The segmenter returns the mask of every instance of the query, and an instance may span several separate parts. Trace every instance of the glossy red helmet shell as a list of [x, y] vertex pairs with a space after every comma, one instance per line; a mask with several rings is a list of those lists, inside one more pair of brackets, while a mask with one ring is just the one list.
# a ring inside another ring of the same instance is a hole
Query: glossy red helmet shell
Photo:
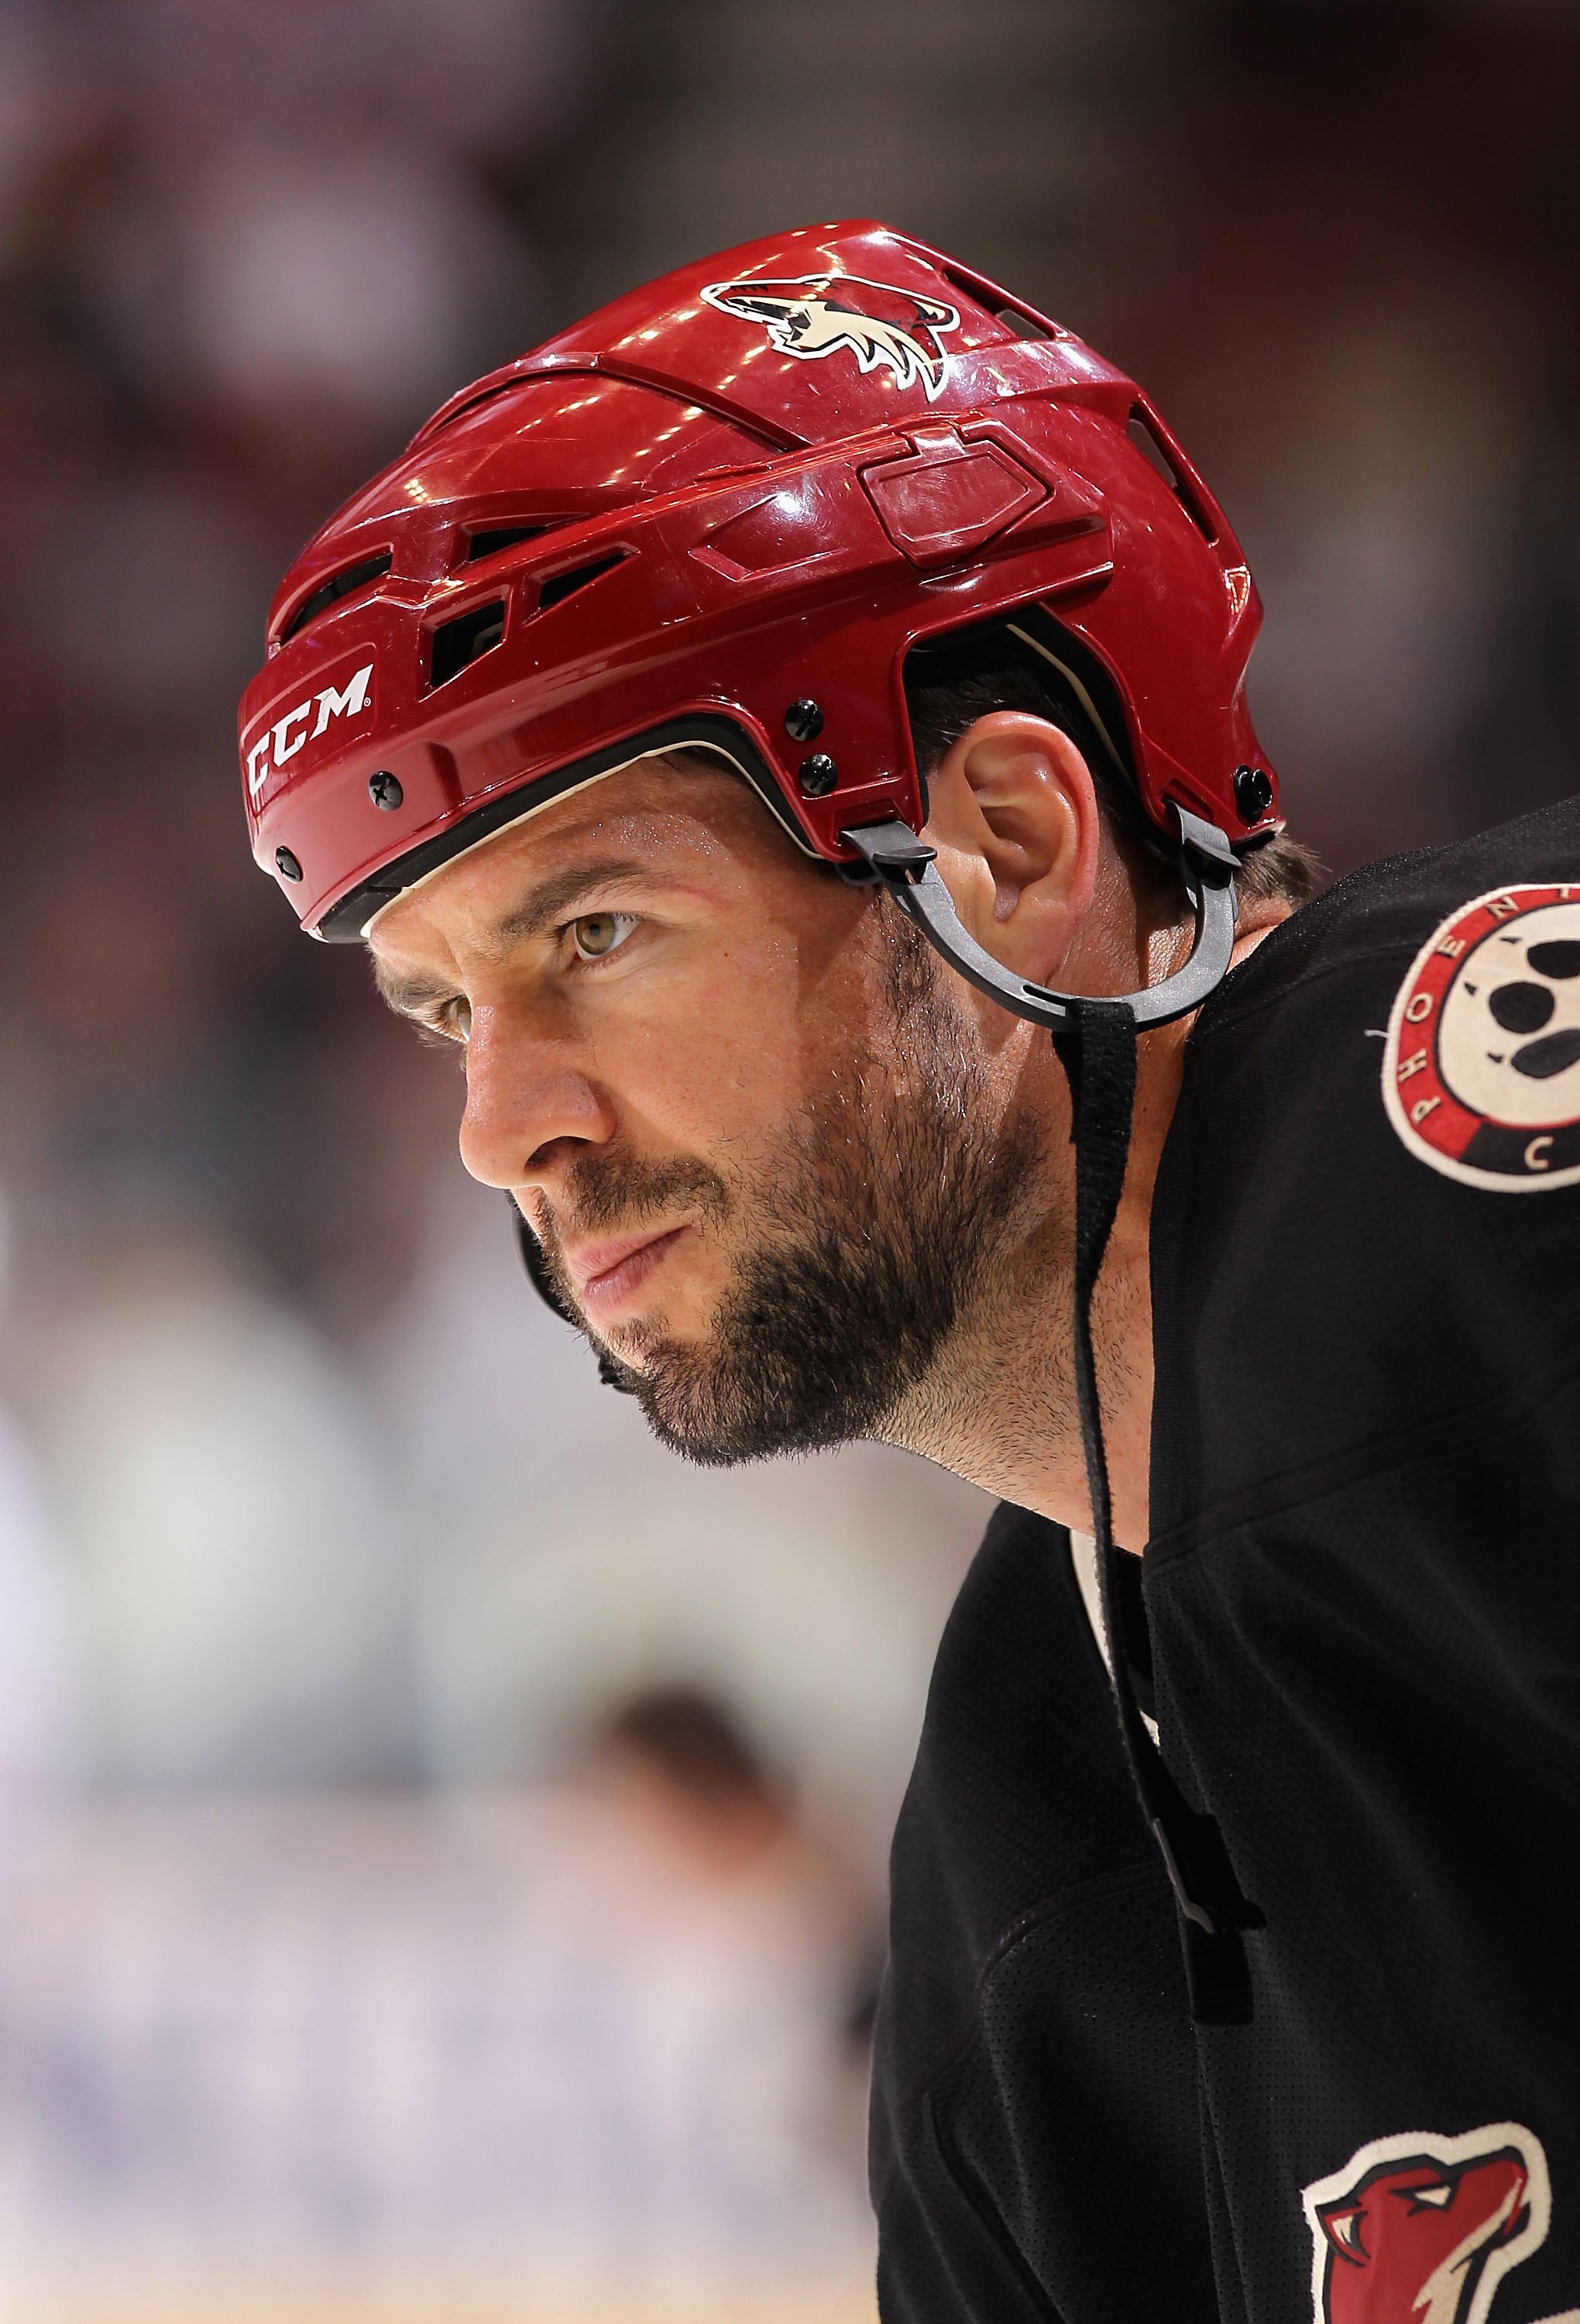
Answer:
[[1214, 501], [1136, 386], [1074, 337], [945, 256], [877, 225], [853, 222], [747, 244], [651, 283], [458, 394], [308, 544], [271, 607], [267, 660], [240, 706], [242, 778], [254, 852], [315, 934], [355, 940], [381, 904], [481, 837], [645, 752], [694, 744], [730, 758], [809, 853], [836, 863], [857, 860], [841, 832], [897, 816], [918, 829], [923, 814], [901, 679], [910, 648], [962, 626], [1040, 606], [1108, 673], [1127, 727], [1127, 752], [1147, 815], [1166, 833], [1175, 802], [1241, 841], [1276, 824], [1276, 788], [1248, 721], [1243, 679], [1261, 608], [1239, 547]]

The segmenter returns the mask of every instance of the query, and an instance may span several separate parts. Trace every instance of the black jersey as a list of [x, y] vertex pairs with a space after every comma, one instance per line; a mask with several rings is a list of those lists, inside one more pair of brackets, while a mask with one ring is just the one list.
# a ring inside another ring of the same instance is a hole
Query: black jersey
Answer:
[[1265, 940], [1199, 1015], [1154, 1198], [1153, 1536], [1140, 1570], [1162, 1751], [1190, 1805], [1217, 1818], [1241, 1886], [1266, 1921], [1245, 1937], [1254, 2004], [1248, 2025], [1190, 2024], [1171, 1896], [1128, 1779], [1105, 1672], [1061, 1529], [1009, 1508], [997, 1515], [945, 1632], [893, 1858], [892, 1961], [878, 2022], [872, 2156], [885, 2324], [1519, 2324], [1580, 2316], [1580, 1914], [1571, 1865], [1580, 1818], [1580, 807], [1566, 804], [1459, 846], [1395, 860], [1349, 878]]

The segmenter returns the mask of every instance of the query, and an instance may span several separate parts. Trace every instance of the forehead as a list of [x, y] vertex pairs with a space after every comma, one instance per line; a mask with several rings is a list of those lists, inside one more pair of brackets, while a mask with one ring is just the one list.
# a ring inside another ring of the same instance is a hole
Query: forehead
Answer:
[[568, 796], [556, 798], [477, 843], [386, 905], [368, 926], [367, 941], [376, 954], [397, 947], [424, 927], [489, 913], [528, 881], [535, 883], [595, 860], [625, 857], [661, 873], [770, 864], [779, 869], [798, 862], [795, 849], [743, 779], [726, 768], [701, 758], [651, 756], [634, 761]]

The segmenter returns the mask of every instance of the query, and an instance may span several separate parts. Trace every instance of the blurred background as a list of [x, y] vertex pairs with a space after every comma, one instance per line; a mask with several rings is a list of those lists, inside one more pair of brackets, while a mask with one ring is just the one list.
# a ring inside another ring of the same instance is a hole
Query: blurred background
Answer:
[[1268, 603], [1252, 696], [1295, 824], [1335, 868], [1479, 827], [1569, 790], [1580, 598], [1580, 436], [1575, 319], [1580, 10], [1565, 0], [0, 0], [0, 2317], [51, 2324], [209, 2318], [850, 2324], [872, 2313], [860, 2157], [864, 2032], [880, 1958], [883, 1859], [940, 1626], [986, 1512], [978, 1495], [877, 1452], [721, 1478], [672, 1462], [518, 1278], [505, 1215], [454, 1159], [455, 1072], [379, 1012], [357, 954], [304, 944], [244, 848], [231, 730], [273, 585], [299, 542], [451, 388], [657, 270], [789, 223], [872, 214], [940, 242], [1078, 329], [1144, 380], [1231, 511]]

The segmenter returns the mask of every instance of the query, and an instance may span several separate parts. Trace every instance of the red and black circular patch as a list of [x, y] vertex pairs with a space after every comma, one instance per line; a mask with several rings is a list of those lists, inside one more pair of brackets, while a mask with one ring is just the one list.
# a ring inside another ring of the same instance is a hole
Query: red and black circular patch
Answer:
[[1523, 885], [1492, 891], [1464, 906], [1435, 931], [1415, 960], [1393, 1005], [1387, 1034], [1382, 1084], [1389, 1117], [1406, 1146], [1431, 1167], [1466, 1184], [1502, 1191], [1537, 1190], [1580, 1181], [1580, 887], [1569, 885]]

